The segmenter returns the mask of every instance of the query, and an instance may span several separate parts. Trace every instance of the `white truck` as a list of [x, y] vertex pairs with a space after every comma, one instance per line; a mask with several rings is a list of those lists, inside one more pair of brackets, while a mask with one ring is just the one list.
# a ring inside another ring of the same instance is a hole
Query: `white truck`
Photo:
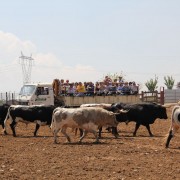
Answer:
[[36, 83], [32, 84], [25, 84], [21, 89], [19, 94], [16, 98], [17, 104], [24, 105], [38, 105], [42, 104], [47, 105], [55, 105], [56, 98], [55, 98], [53, 90], [52, 84], [48, 83]]
[[132, 102], [141, 102], [141, 99], [139, 95], [125, 95], [121, 96], [121, 95], [101, 96], [87, 96], [81, 97], [71, 96], [67, 96], [61, 95], [57, 89], [58, 89], [58, 83], [52, 84], [54, 83], [35, 83], [33, 84], [25, 84], [21, 89], [19, 94], [16, 98], [16, 100], [17, 104], [22, 105], [38, 105], [42, 104], [47, 105], [64, 106], [64, 105], [72, 107], [77, 107], [81, 105], [81, 104], [98, 103], [104, 103], [109, 104], [119, 102], [125, 102], [123, 103]]

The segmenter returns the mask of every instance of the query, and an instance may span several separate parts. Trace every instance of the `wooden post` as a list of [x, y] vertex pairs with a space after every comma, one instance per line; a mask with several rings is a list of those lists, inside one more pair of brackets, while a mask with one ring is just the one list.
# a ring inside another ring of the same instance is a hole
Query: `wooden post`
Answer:
[[12, 98], [11, 103], [14, 104], [14, 94], [12, 92]]
[[156, 95], [155, 96], [155, 102], [158, 102], [158, 91], [155, 91]]
[[141, 92], [142, 98], [142, 102], [144, 102], [144, 92], [143, 91]]
[[8, 93], [6, 91], [6, 103], [7, 105], [8, 97]]
[[160, 87], [160, 104], [163, 105], [164, 105], [164, 87]]

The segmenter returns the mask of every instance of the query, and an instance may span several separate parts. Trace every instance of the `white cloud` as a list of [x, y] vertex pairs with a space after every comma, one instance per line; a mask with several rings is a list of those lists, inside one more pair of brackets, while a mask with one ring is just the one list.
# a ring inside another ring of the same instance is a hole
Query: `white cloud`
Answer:
[[34, 65], [32, 66], [31, 81], [34, 82], [53, 82], [53, 79], [57, 78], [62, 79], [68, 79], [72, 82], [79, 81], [92, 81], [94, 82], [98, 80], [97, 77], [100, 77], [99, 73], [91, 66], [77, 65], [75, 67], [71, 66], [66, 66], [61, 59], [57, 57], [52, 53], [47, 52], [45, 55], [45, 53], [37, 52], [37, 48], [35, 44], [28, 40], [22, 40], [13, 34], [11, 33], [7, 33], [0, 31], [0, 60], [1, 58], [0, 65], [0, 84], [1, 82], [0, 92], [10, 91], [14, 91], [18, 92], [23, 83], [23, 79], [21, 66], [19, 62], [19, 56], [21, 56], [20, 52], [22, 51], [24, 56], [30, 56], [32, 52], [32, 57], [34, 60]]
[[97, 77], [100, 77], [99, 73], [92, 67], [91, 66], [77, 65], [73, 67], [74, 66], [67, 66], [60, 61], [57, 57], [52, 54], [37, 54], [37, 56], [35, 56], [35, 65], [33, 68], [32, 73], [32, 77], [33, 81], [37, 80], [39, 82], [45, 81], [46, 82], [52, 82], [54, 78], [63, 79], [68, 79], [72, 82], [81, 81], [92, 81], [94, 82], [98, 80]]
[[15, 60], [20, 54], [21, 51], [26, 54], [28, 54], [32, 52], [36, 52], [36, 46], [30, 41], [23, 41], [18, 38], [18, 37], [11, 33], [7, 33], [0, 31], [0, 48], [1, 50], [0, 55], [1, 59], [1, 63], [3, 62], [4, 64], [11, 63], [12, 63], [12, 60], [16, 61]]
[[45, 67], [49, 66], [51, 67], [62, 66], [62, 63], [54, 54], [50, 53], [45, 54], [41, 53], [39, 53], [34, 56], [35, 61], [35, 65], [41, 66], [45, 66]]

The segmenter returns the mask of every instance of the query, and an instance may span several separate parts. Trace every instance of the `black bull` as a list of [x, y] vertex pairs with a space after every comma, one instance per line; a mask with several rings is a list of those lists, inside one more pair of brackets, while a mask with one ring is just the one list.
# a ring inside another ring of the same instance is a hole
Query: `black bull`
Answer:
[[167, 119], [168, 117], [167, 118], [166, 108], [162, 106], [155, 103], [141, 103], [131, 104], [119, 103], [115, 103], [111, 105], [114, 107], [120, 108], [118, 109], [128, 110], [127, 116], [128, 120], [128, 122], [132, 121], [136, 122], [135, 129], [133, 133], [133, 136], [136, 136], [137, 130], [139, 129], [140, 125], [142, 125], [146, 127], [148, 131], [150, 136], [154, 136], [153, 135], [150, 129], [150, 124], [153, 124], [157, 118], [162, 119]]
[[15, 128], [18, 121], [26, 123], [26, 124], [31, 123], [36, 123], [36, 127], [34, 132], [34, 136], [36, 136], [38, 130], [41, 125], [51, 125], [53, 109], [54, 111], [55, 107], [56, 106], [46, 106], [42, 105], [26, 106], [13, 105], [9, 107], [7, 115], [5, 121], [5, 127], [4, 132], [6, 135], [6, 123], [9, 118], [11, 122], [10, 125], [14, 138], [16, 135]]
[[6, 104], [2, 104], [4, 105], [0, 105], [0, 125], [2, 125], [3, 130], [4, 128], [4, 121], [6, 117], [8, 110], [8, 109], [10, 105]]

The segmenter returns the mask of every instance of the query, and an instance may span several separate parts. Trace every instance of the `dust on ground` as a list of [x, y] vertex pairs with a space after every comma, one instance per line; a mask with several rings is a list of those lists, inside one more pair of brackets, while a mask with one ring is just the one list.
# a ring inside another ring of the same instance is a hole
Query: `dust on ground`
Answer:
[[151, 130], [155, 137], [149, 137], [148, 132], [144, 126], [140, 127], [137, 133], [137, 137], [133, 137], [132, 133], [135, 127], [135, 123], [131, 122], [128, 126], [123, 123], [119, 124], [118, 128], [120, 136], [117, 140], [103, 128], [101, 143], [99, 144], [94, 144], [95, 139], [91, 133], [84, 139], [82, 144], [78, 144], [79, 135], [74, 136], [74, 132], [69, 131], [73, 143], [67, 143], [65, 138], [60, 132], [58, 138], [59, 144], [53, 144], [53, 136], [48, 126], [40, 127], [38, 134], [38, 137], [33, 137], [33, 132], [35, 128], [34, 124], [27, 125], [20, 123], [16, 126], [17, 137], [13, 137], [10, 129], [8, 128], [9, 135], [5, 136], [1, 133], [0, 138], [0, 179], [19, 179], [17, 180], [25, 179], [31, 180], [32, 179], [65, 179], [70, 180], [74, 179], [78, 180], [83, 179], [124, 180], [134, 179], [141, 180], [147, 179], [158, 180], [173, 180], [180, 180], [180, 135], [177, 133], [170, 143], [170, 148], [166, 149], [164, 145], [166, 136], [169, 130], [170, 124], [170, 117], [171, 111], [168, 109], [168, 120], [163, 120], [157, 119], [153, 125], [151, 125]]

